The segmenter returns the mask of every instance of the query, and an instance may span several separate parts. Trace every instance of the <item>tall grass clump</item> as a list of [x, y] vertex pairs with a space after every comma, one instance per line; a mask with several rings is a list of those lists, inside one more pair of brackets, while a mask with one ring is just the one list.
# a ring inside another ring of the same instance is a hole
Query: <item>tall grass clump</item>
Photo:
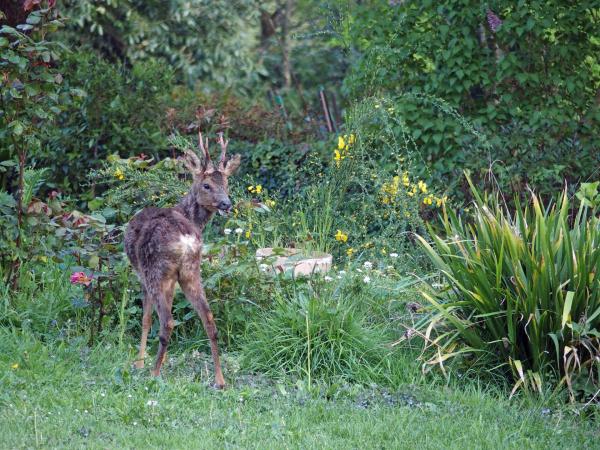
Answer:
[[249, 369], [276, 378], [290, 376], [305, 379], [310, 383], [313, 379], [327, 380], [339, 378], [351, 381], [369, 381], [384, 357], [383, 343], [387, 341], [384, 330], [375, 326], [367, 325], [363, 318], [349, 302], [342, 299], [334, 299], [331, 295], [318, 296], [303, 292], [298, 292], [293, 295], [280, 297], [276, 300], [272, 310], [265, 312], [262, 319], [253, 324], [242, 348], [244, 365]]
[[459, 356], [472, 367], [481, 364], [512, 374], [515, 384], [513, 392], [520, 387], [541, 391], [550, 379], [566, 385], [571, 395], [593, 393], [597, 388], [599, 378], [600, 344], [600, 221], [595, 211], [583, 206], [574, 210], [565, 192], [554, 202], [544, 204], [533, 192], [526, 206], [515, 200], [516, 210], [512, 213], [502, 206], [498, 196], [481, 195], [471, 184], [474, 200], [473, 218], [467, 221], [450, 211], [444, 210], [443, 225], [447, 238], [432, 233], [432, 244], [418, 237], [431, 260], [447, 279], [450, 289], [436, 297], [426, 295], [436, 313], [429, 319], [426, 335], [434, 356], [427, 362], [431, 365], [443, 365], [448, 358]]

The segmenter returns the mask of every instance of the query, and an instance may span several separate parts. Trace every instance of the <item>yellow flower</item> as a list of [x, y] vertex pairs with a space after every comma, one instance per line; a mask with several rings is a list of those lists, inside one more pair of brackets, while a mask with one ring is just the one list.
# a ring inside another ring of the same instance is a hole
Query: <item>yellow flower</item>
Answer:
[[11, 365], [11, 369], [15, 370], [19, 368], [19, 364], [17, 363], [15, 363]]
[[345, 157], [343, 157], [338, 149], [335, 149], [334, 152], [334, 160], [338, 162], [342, 160]]
[[354, 251], [354, 249], [352, 248], [348, 248], [346, 252], [347, 256], [350, 257], [353, 255]]
[[251, 230], [247, 230], [245, 234], [246, 238], [250, 238], [251, 234]]
[[354, 134], [350, 134], [348, 138], [348, 145], [353, 145], [355, 141], [355, 136]]
[[340, 230], [338, 229], [336, 234], [335, 235], [335, 239], [340, 242], [347, 242], [348, 238], [348, 235], [344, 233]]
[[420, 180], [418, 183], [418, 186], [422, 193], [426, 193], [427, 191], [427, 187], [426, 183]]
[[402, 181], [403, 185], [406, 187], [410, 186], [410, 181], [409, 177], [408, 172], [406, 172], [403, 174]]
[[271, 199], [267, 199], [265, 202], [267, 206], [272, 208], [273, 207], [274, 207], [276, 203], [275, 201]]
[[431, 194], [423, 199], [423, 203], [426, 205], [431, 205], [433, 201]]
[[346, 143], [343, 136], [340, 135], [338, 138], [338, 149], [341, 150], [345, 149], [346, 147]]
[[260, 194], [262, 191], [262, 186], [260, 185], [255, 185], [257, 186], [252, 185], [247, 188], [249, 192], [257, 194]]
[[437, 198], [435, 199], [436, 201], [436, 207], [440, 207], [443, 203], [443, 199], [441, 198]]
[[124, 175], [124, 174], [121, 168], [117, 168], [114, 173], [115, 178], [119, 179], [117, 180], [122, 180], [125, 178]]

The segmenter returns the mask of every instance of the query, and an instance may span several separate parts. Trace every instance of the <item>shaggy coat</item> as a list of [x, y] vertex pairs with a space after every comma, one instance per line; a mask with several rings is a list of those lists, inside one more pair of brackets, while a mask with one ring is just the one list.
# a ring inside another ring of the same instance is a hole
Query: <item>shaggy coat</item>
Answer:
[[232, 206], [228, 196], [228, 178], [240, 165], [240, 156], [236, 155], [228, 160], [225, 155], [226, 143], [219, 137], [222, 150], [220, 164], [216, 168], [210, 161], [207, 150], [208, 142], [204, 143], [200, 135], [201, 148], [204, 153], [204, 163], [191, 151], [186, 152], [185, 164], [194, 176], [194, 181], [188, 194], [174, 208], [145, 208], [133, 217], [126, 230], [124, 244], [126, 253], [141, 282], [144, 298], [143, 303], [142, 334], [138, 358], [135, 363], [136, 368], [144, 367], [145, 346], [152, 321], [152, 310], [156, 309], [160, 321], [159, 348], [156, 363], [152, 373], [157, 376], [165, 359], [169, 340], [175, 324], [171, 312], [175, 286], [178, 282], [188, 300], [200, 316], [209, 339], [215, 368], [215, 384], [221, 389], [225, 384], [220, 364], [217, 343], [217, 329], [204, 292], [200, 273], [202, 242], [202, 231], [215, 212], [228, 212]]

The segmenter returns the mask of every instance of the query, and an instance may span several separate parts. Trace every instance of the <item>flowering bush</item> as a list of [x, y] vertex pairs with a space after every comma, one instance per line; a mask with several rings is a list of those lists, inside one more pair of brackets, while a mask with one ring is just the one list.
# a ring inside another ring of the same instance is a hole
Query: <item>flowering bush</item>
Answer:
[[[414, 158], [415, 172], [451, 189], [454, 199], [468, 196], [470, 191], [461, 175], [466, 168], [477, 183], [487, 182], [491, 171], [504, 191], [527, 192], [525, 186], [530, 185], [543, 195], [551, 195], [563, 186], [563, 179], [568, 179], [573, 187], [581, 180], [589, 179], [598, 165], [600, 106], [596, 100], [600, 82], [600, 65], [598, 61], [598, 12], [587, 1], [568, 6], [560, 2], [525, 4], [507, 0], [467, 4], [458, 0], [445, 0], [436, 2], [401, 2], [354, 5], [347, 13], [353, 26], [348, 29], [348, 45], [360, 56], [353, 60], [344, 82], [349, 98], [361, 100], [377, 94], [393, 98], [393, 116], [406, 125], [391, 128], [400, 141], [414, 141], [418, 158]], [[465, 125], [465, 120], [490, 137], [484, 141]], [[386, 122], [373, 122], [373, 127], [386, 127]]]

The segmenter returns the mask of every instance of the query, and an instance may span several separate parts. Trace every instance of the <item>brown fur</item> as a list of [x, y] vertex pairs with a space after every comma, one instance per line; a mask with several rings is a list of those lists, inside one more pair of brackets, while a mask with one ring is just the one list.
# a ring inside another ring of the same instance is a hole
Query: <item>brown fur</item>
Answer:
[[228, 211], [231, 207], [228, 192], [227, 178], [238, 168], [240, 161], [239, 154], [228, 160], [225, 153], [227, 144], [220, 136], [221, 159], [217, 168], [212, 164], [207, 150], [208, 142], [204, 142], [200, 136], [200, 147], [204, 153], [204, 163], [192, 152], [186, 152], [185, 164], [194, 176], [194, 181], [188, 194], [174, 208], [145, 208], [132, 218], [125, 234], [125, 251], [141, 282], [144, 296], [143, 304], [142, 333], [138, 358], [134, 365], [138, 368], [143, 368], [146, 343], [152, 320], [152, 308], [156, 309], [160, 323], [158, 356], [152, 373], [157, 376], [164, 361], [174, 322], [171, 312], [175, 286], [178, 282], [186, 297], [200, 317], [209, 338], [215, 369], [215, 385], [221, 389], [225, 384], [220, 364], [217, 343], [217, 329], [203, 289], [200, 271], [203, 229], [216, 211]]

